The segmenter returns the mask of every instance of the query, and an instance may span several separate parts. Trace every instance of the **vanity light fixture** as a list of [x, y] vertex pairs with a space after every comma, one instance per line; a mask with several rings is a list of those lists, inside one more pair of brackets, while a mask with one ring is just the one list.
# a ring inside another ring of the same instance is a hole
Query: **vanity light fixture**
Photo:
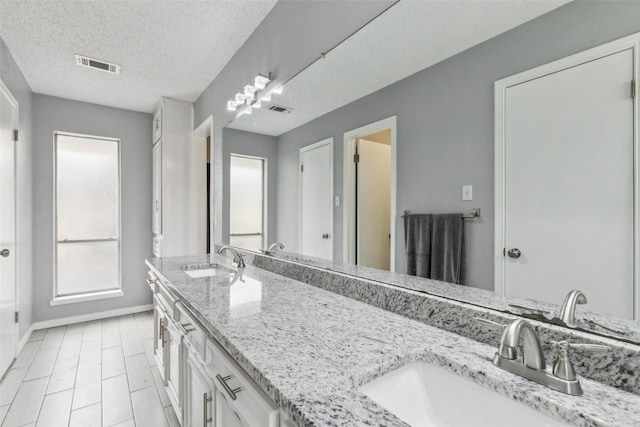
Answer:
[[283, 86], [274, 84], [270, 74], [266, 76], [260, 74], [255, 77], [253, 84], [249, 84], [245, 85], [242, 92], [238, 92], [234, 97], [227, 102], [227, 111], [236, 111], [238, 117], [247, 114], [251, 114], [253, 108], [261, 108], [263, 102], [270, 102], [272, 93], [283, 94]]

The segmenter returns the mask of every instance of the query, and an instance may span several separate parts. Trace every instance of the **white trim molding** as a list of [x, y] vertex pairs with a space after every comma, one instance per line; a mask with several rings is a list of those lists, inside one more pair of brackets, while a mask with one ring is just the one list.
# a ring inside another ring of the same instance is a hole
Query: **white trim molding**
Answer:
[[34, 322], [30, 330], [31, 331], [55, 327], [75, 324], [90, 321], [115, 317], [149, 311], [153, 311], [153, 304], [147, 304], [145, 305], [135, 306], [98, 312], [61, 318], [42, 321]]
[[392, 116], [373, 123], [354, 129], [343, 134], [344, 154], [343, 169], [343, 261], [347, 263], [356, 264], [355, 246], [356, 232], [355, 216], [353, 212], [356, 202], [356, 194], [355, 190], [356, 174], [355, 164], [352, 160], [355, 153], [355, 139], [388, 129], [391, 129], [391, 197], [390, 226], [391, 241], [390, 254], [390, 271], [394, 272], [396, 268], [396, 235], [397, 193], [397, 116]]
[[104, 299], [124, 296], [124, 292], [120, 288], [111, 290], [96, 292], [85, 293], [74, 295], [62, 296], [56, 297], [50, 301], [50, 306], [54, 306], [70, 304]]
[[[637, 83], [640, 66], [640, 32], [587, 50], [496, 81], [494, 85], [495, 109], [495, 139], [494, 166], [495, 206], [494, 255], [494, 291], [500, 295], [505, 295], [506, 264], [503, 252], [506, 245], [505, 223], [506, 219], [505, 190], [506, 160], [505, 156], [506, 148], [506, 90], [510, 87], [610, 55], [629, 49], [633, 49], [633, 78]], [[637, 93], [633, 100], [634, 170], [634, 254], [633, 258], [634, 262], [633, 284], [634, 288], [634, 319], [640, 319], [640, 208], [639, 202], [640, 194], [640, 145], [638, 135], [638, 123], [639, 117], [638, 98]]]

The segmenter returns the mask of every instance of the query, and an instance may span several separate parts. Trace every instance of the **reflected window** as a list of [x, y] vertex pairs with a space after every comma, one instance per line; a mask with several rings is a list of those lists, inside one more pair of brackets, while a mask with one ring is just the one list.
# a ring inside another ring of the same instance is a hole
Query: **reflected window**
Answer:
[[120, 201], [119, 140], [115, 139], [72, 135], [55, 133], [55, 199], [56, 267], [55, 296], [59, 297], [120, 289]]
[[264, 230], [265, 182], [264, 178], [266, 166], [266, 159], [231, 154], [230, 159], [230, 245], [256, 251], [263, 248], [264, 238]]

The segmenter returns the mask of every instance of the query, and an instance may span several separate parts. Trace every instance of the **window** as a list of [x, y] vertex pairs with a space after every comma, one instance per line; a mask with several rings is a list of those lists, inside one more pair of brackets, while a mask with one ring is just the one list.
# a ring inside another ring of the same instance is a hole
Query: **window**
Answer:
[[264, 206], [266, 201], [264, 195], [264, 175], [267, 159], [241, 156], [232, 154], [230, 160], [230, 245], [256, 251], [263, 248], [264, 240]]
[[120, 290], [120, 156], [119, 143], [117, 139], [55, 133], [55, 198], [56, 272], [54, 298], [73, 301], [75, 296], [91, 294], [98, 295]]

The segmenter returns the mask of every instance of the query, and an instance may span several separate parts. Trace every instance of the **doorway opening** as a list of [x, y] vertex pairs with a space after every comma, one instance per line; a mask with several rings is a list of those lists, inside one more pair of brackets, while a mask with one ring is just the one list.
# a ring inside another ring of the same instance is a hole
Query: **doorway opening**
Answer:
[[388, 271], [395, 271], [396, 221], [396, 117], [394, 116], [344, 133], [345, 154], [344, 161], [344, 178], [343, 254], [345, 262]]

